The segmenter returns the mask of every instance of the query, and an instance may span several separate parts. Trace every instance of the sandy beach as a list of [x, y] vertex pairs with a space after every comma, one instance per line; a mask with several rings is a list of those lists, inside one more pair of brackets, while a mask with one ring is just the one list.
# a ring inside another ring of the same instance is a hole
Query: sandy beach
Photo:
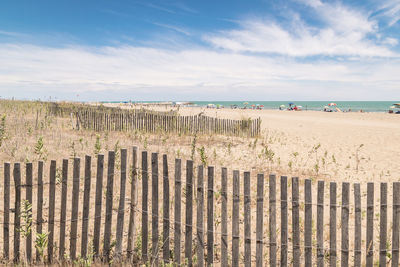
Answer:
[[[200, 107], [179, 107], [179, 115], [195, 115], [202, 112], [207, 115], [222, 118], [236, 119], [251, 118], [262, 118], [262, 133], [255, 146], [234, 144], [235, 153], [231, 153], [238, 159], [234, 165], [231, 160], [221, 160], [220, 163], [224, 163], [237, 168], [263, 170], [267, 165], [279, 172], [301, 176], [308, 175], [336, 181], [396, 181], [400, 179], [400, 115], [384, 113], [365, 113], [353, 112], [347, 113], [337, 112], [297, 111], [261, 110], [239, 109], [215, 109]], [[266, 164], [259, 156], [266, 145], [274, 154], [273, 159]], [[157, 110], [172, 110], [177, 108], [152, 106], [151, 108]]]

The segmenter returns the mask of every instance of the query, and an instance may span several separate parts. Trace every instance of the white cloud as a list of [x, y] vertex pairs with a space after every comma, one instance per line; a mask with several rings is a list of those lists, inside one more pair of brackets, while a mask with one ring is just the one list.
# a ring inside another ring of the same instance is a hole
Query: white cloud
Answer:
[[[296, 60], [283, 57], [276, 58], [230, 53], [223, 53], [205, 49], [175, 51], [159, 49], [127, 46], [121, 47], [80, 47], [52, 48], [28, 45], [0, 45], [0, 95], [12, 96], [21, 92], [29, 92], [28, 97], [36, 97], [36, 93], [61, 96], [72, 92], [87, 93], [89, 99], [103, 96], [103, 99], [132, 97], [138, 99], [183, 99], [226, 99], [231, 98], [262, 99], [287, 98], [320, 99], [330, 98], [335, 99], [369, 99], [400, 98], [400, 61], [395, 59], [388, 61], [384, 59], [366, 59], [359, 61], [324, 61], [309, 63], [301, 63]], [[387, 93], [380, 93], [376, 91], [382, 90]]]
[[317, 27], [308, 25], [299, 15], [294, 16], [291, 27], [285, 27], [272, 20], [262, 20], [255, 18], [249, 19], [240, 23], [240, 29], [225, 31], [213, 34], [209, 34], [205, 36], [206, 40], [216, 47], [236, 52], [245, 52], [268, 53], [302, 57], [319, 55], [334, 56], [365, 56], [372, 57], [377, 56], [388, 57], [396, 55], [384, 44], [375, 42], [368, 35], [377, 35], [379, 30], [377, 22], [369, 18], [369, 14], [348, 7], [338, 3], [327, 3], [316, 0], [302, 0], [301, 2], [313, 10], [317, 19], [321, 20], [321, 26]]

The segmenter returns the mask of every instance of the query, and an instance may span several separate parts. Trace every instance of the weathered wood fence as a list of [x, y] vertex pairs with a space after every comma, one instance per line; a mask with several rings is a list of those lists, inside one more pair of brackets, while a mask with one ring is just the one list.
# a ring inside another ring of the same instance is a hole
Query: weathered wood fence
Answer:
[[236, 120], [216, 118], [203, 115], [183, 116], [175, 114], [151, 112], [139, 110], [112, 112], [104, 112], [91, 109], [75, 112], [80, 128], [98, 131], [130, 131], [135, 130], [153, 133], [158, 132], [163, 132], [183, 134], [218, 134], [234, 136], [253, 137], [259, 136], [260, 132], [261, 122], [260, 118], [252, 120], [250, 119]]
[[[222, 168], [217, 177], [214, 167], [194, 166], [193, 161], [187, 160], [184, 166], [179, 158], [172, 165], [164, 154], [161, 165], [158, 153], [152, 153], [150, 159], [147, 151], [139, 152], [134, 146], [130, 160], [127, 149], [122, 149], [119, 153], [109, 152], [106, 163], [104, 155], [97, 155], [97, 163], [93, 165], [91, 156], [85, 156], [82, 173], [80, 158], [73, 158], [71, 176], [68, 160], [63, 160], [59, 169], [55, 160], [50, 162], [48, 179], [45, 178], [44, 163], [39, 161], [36, 172], [32, 163], [25, 164], [25, 175], [20, 164], [4, 163], [3, 206], [3, 263], [8, 261], [33, 263], [42, 261], [53, 262], [72, 261], [92, 257], [107, 262], [130, 261], [134, 263], [147, 262], [156, 267], [162, 262], [173, 262], [177, 265], [209, 266], [219, 263], [223, 266], [267, 266], [321, 266], [328, 265], [353, 266], [399, 266], [400, 192], [400, 182], [393, 183], [393, 201], [388, 200], [388, 183], [381, 183], [379, 203], [374, 200], [375, 183], [368, 183], [366, 197], [361, 194], [361, 184], [342, 183], [340, 194], [336, 181], [326, 185], [323, 180], [316, 183], [309, 179], [305, 179], [258, 175], [233, 170], [231, 176], [226, 168]], [[38, 246], [39, 235], [47, 235], [48, 244], [46, 248]], [[388, 221], [388, 213], [392, 211], [392, 221]], [[33, 241], [36, 247], [35, 258], [32, 249]], [[36, 197], [36, 204], [32, 199], [33, 192]], [[103, 189], [103, 176], [107, 179]], [[186, 215], [182, 221], [182, 209]], [[95, 182], [94, 192], [90, 187]], [[316, 202], [312, 201], [316, 191]], [[329, 203], [323, 200], [329, 196]], [[31, 204], [37, 210], [29, 209]], [[9, 216], [14, 212], [14, 220]], [[92, 164], [96, 171], [92, 173]], [[49, 192], [44, 192], [45, 185]], [[72, 203], [68, 210], [67, 203]], [[170, 170], [173, 165], [173, 176]], [[21, 237], [24, 244], [21, 248]]]

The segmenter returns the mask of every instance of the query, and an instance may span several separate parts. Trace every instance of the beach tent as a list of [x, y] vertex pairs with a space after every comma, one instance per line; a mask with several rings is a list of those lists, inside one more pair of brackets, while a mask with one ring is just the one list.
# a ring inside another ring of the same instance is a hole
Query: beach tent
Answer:
[[337, 106], [337, 104], [335, 103], [329, 103], [328, 106]]

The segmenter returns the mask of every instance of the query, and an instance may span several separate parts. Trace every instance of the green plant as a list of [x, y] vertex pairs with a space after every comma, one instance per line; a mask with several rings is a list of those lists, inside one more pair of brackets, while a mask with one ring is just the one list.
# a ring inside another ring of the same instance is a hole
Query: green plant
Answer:
[[6, 114], [2, 115], [0, 123], [0, 147], [2, 146], [3, 142], [6, 138], [6, 115], [4, 115]]
[[18, 230], [22, 235], [22, 236], [26, 238], [27, 237], [31, 234], [32, 226], [32, 205], [28, 200], [24, 200], [22, 203], [20, 218], [22, 219], [22, 225]]
[[36, 236], [35, 243], [35, 247], [39, 254], [42, 261], [44, 261], [44, 253], [47, 248], [48, 244], [48, 237], [49, 233], [45, 232], [43, 233], [37, 233]]
[[44, 148], [44, 143], [43, 136], [40, 136], [38, 139], [34, 148], [34, 153], [39, 156], [39, 160], [46, 160], [47, 158], [47, 151], [45, 147]]
[[194, 161], [195, 154], [196, 150], [197, 138], [197, 134], [195, 134], [191, 144], [191, 160]]
[[208, 161], [207, 155], [206, 155], [204, 146], [200, 147], [202, 148], [198, 148], [198, 153], [200, 154], [200, 158], [203, 165], [203, 166], [207, 166], [207, 159]]
[[101, 149], [100, 135], [98, 134], [96, 134], [96, 140], [94, 148], [95, 148], [94, 150], [94, 154], [96, 155], [100, 154], [101, 150]]

